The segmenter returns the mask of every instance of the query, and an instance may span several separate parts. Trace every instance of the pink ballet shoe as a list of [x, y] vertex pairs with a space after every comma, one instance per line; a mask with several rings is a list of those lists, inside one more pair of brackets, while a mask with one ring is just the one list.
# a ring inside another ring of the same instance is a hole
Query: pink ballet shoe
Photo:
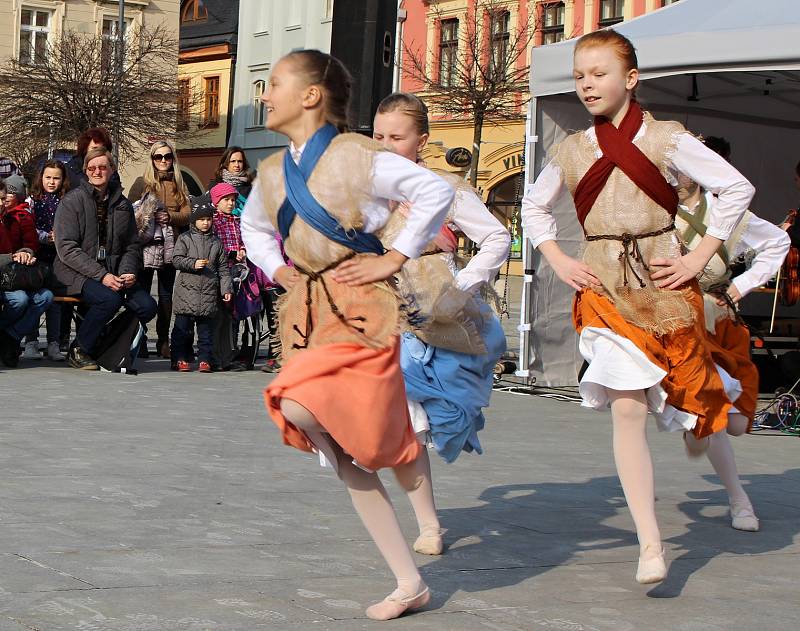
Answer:
[[437, 556], [442, 554], [444, 548], [442, 536], [442, 529], [438, 527], [426, 528], [422, 530], [420, 534], [413, 544], [413, 548], [417, 553], [421, 554]]
[[710, 446], [710, 437], [705, 437], [697, 440], [691, 432], [684, 431], [683, 434], [684, 445], [687, 456], [691, 459], [697, 459], [704, 455]]
[[382, 601], [371, 606], [366, 611], [366, 615], [373, 620], [384, 621], [397, 618], [407, 611], [418, 609], [428, 604], [430, 600], [430, 592], [427, 586], [421, 583], [421, 590], [417, 595], [409, 597], [404, 595], [399, 589], [396, 590]]
[[749, 502], [735, 501], [730, 503], [731, 521], [732, 528], [743, 531], [754, 532], [759, 531], [760, 527], [759, 520], [755, 514], [752, 506]]
[[[658, 552], [655, 552], [656, 548], [656, 544], [651, 544], [644, 547], [640, 552], [636, 576], [636, 581], [641, 584], [648, 584], [662, 582], [666, 576], [667, 572], [664, 556], [665, 552], [662, 545], [658, 544]], [[646, 556], [650, 558], [643, 558]]]

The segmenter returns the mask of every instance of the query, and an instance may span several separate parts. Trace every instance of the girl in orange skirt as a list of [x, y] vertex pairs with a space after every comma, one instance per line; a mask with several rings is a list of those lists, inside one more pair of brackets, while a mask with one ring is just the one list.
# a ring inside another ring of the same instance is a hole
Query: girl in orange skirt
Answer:
[[[736, 406], [729, 411], [727, 431], [719, 431], [711, 436], [707, 455], [729, 496], [732, 528], [746, 531], [758, 531], [759, 522], [750, 500], [739, 479], [734, 453], [728, 435], [738, 436], [748, 432], [755, 416], [759, 382], [758, 370], [750, 358], [750, 331], [738, 315], [737, 306], [740, 300], [754, 289], [764, 284], [776, 275], [790, 247], [789, 235], [782, 229], [760, 218], [748, 210], [724, 244], [709, 261], [699, 279], [704, 295], [705, 324], [709, 337], [708, 341], [714, 362], [740, 383], [740, 394], [732, 402]], [[715, 202], [714, 197], [690, 178], [680, 175], [678, 193], [681, 202], [676, 219], [676, 227], [689, 250], [695, 248], [707, 230], [708, 212]], [[730, 263], [740, 258], [749, 260], [747, 270], [735, 278], [731, 278]]]
[[[655, 512], [653, 470], [645, 429], [648, 410], [654, 414], [661, 429], [683, 431], [688, 450], [701, 451], [708, 445], [707, 437], [726, 427], [731, 404], [707, 344], [703, 320], [703, 301], [696, 278], [719, 246], [728, 237], [748, 205], [754, 189], [738, 172], [673, 121], [655, 121], [633, 98], [638, 79], [637, 60], [632, 43], [611, 29], [583, 35], [575, 45], [574, 74], [577, 94], [595, 121], [589, 130], [571, 135], [553, 150], [553, 159], [543, 170], [523, 200], [522, 214], [525, 231], [561, 280], [577, 290], [573, 312], [581, 353], [589, 364], [579, 386], [584, 405], [596, 408], [612, 407], [613, 449], [618, 473], [641, 545], [636, 580], [641, 583], [660, 582], [667, 574]], [[673, 226], [678, 200], [674, 187], [678, 173], [685, 173], [719, 196], [704, 236], [693, 251], [686, 254]], [[565, 254], [556, 242], [557, 226], [550, 211], [563, 194], [571, 194], [587, 239], [582, 262]]]
[[[414, 480], [420, 448], [410, 423], [399, 360], [400, 300], [390, 280], [408, 258], [416, 258], [436, 235], [453, 200], [454, 190], [435, 174], [381, 148], [377, 143], [360, 135], [344, 133], [351, 80], [344, 66], [335, 58], [315, 50], [301, 50], [283, 57], [275, 66], [263, 101], [268, 111], [267, 128], [289, 136], [289, 148], [262, 161], [257, 180], [242, 215], [242, 232], [249, 256], [270, 278], [288, 290], [278, 309], [284, 364], [279, 376], [264, 391], [269, 414], [282, 433], [284, 442], [303, 451], [316, 451], [333, 466], [348, 489], [355, 508], [397, 581], [397, 588], [386, 599], [366, 609], [368, 617], [384, 621], [426, 605], [431, 596], [418, 571], [376, 469], [393, 467], [401, 480]], [[404, 229], [384, 248], [378, 237], [390, 216], [389, 200], [412, 202], [413, 210]], [[285, 265], [276, 236], [279, 232], [294, 268]]]

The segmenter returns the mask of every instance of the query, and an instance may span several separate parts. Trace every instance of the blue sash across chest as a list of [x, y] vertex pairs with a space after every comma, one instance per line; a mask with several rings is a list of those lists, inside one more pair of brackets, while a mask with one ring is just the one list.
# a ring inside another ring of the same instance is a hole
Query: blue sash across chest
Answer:
[[283, 162], [285, 186], [287, 196], [278, 212], [278, 228], [284, 242], [288, 239], [291, 226], [297, 214], [307, 224], [331, 240], [358, 253], [372, 253], [380, 255], [384, 253], [384, 248], [379, 239], [373, 235], [356, 229], [345, 230], [336, 218], [331, 215], [313, 196], [308, 187], [307, 182], [318, 162], [338, 132], [333, 125], [327, 124], [315, 133], [309, 140], [298, 164], [294, 162], [288, 149], [285, 153]]

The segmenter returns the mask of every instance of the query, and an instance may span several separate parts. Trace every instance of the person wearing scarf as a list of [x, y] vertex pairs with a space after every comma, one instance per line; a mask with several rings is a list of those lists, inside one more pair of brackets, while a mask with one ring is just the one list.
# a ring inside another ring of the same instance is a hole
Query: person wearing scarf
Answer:
[[[655, 515], [653, 472], [645, 430], [648, 411], [654, 415], [661, 430], [682, 432], [689, 455], [699, 455], [708, 445], [708, 436], [726, 428], [732, 399], [738, 397], [738, 383], [713, 363], [703, 321], [703, 299], [696, 278], [742, 217], [755, 190], [743, 176], [674, 121], [658, 121], [642, 110], [634, 97], [638, 79], [638, 64], [632, 42], [612, 29], [583, 35], [575, 45], [574, 74], [577, 94], [595, 121], [588, 130], [570, 135], [552, 150], [552, 157], [523, 199], [522, 218], [526, 233], [559, 278], [576, 290], [572, 318], [579, 337], [579, 350], [589, 365], [579, 383], [584, 406], [600, 409], [611, 407], [616, 468], [635, 524], [640, 547], [636, 579], [638, 583], [657, 583], [666, 577], [663, 545]], [[679, 200], [674, 188], [681, 172], [718, 195], [705, 236], [692, 252], [686, 253], [673, 224]], [[551, 210], [566, 194], [571, 196], [586, 240], [582, 261], [566, 255], [557, 244], [558, 231]]]

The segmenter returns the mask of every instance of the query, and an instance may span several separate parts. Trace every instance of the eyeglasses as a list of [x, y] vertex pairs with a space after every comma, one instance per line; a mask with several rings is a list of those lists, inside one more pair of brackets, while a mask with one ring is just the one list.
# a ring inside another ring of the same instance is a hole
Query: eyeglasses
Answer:
[[165, 154], [156, 154], [152, 156], [153, 161], [157, 161], [161, 162], [166, 161], [171, 161], [175, 158], [173, 153], [167, 153]]
[[106, 165], [101, 165], [97, 166], [89, 166], [85, 169], [89, 173], [101, 172], [100, 173], [108, 171], [110, 167]]

